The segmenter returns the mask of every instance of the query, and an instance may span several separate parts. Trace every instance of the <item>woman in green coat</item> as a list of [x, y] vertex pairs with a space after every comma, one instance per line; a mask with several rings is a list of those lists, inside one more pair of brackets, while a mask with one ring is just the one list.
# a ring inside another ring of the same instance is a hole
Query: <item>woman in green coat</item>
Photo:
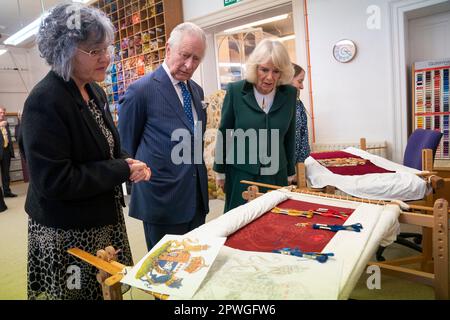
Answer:
[[225, 190], [225, 212], [245, 203], [242, 197], [242, 193], [247, 187], [239, 182], [245, 180], [285, 186], [295, 176], [295, 165], [294, 161], [295, 147], [295, 133], [296, 89], [290, 85], [294, 73], [290, 59], [286, 49], [281, 43], [275, 40], [265, 39], [259, 43], [249, 57], [246, 66], [246, 79], [229, 84], [222, 108], [222, 113], [217, 140], [215, 161], [213, 169], [217, 172], [217, 184]]

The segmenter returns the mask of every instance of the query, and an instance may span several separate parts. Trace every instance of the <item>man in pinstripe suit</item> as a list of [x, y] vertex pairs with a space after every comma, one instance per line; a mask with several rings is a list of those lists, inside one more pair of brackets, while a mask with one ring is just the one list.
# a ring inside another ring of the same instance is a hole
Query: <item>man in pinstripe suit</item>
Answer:
[[203, 158], [203, 136], [206, 125], [206, 111], [201, 107], [204, 96], [202, 88], [190, 79], [203, 58], [206, 47], [205, 33], [193, 23], [186, 22], [174, 28], [166, 45], [166, 57], [164, 62], [158, 69], [135, 82], [130, 86], [120, 102], [119, 129], [123, 147], [134, 158], [145, 162], [152, 170], [152, 179], [147, 182], [133, 185], [130, 204], [130, 216], [143, 221], [147, 246], [149, 250], [166, 234], [183, 234], [197, 227], [205, 222], [205, 217], [209, 210], [208, 202], [207, 173]]

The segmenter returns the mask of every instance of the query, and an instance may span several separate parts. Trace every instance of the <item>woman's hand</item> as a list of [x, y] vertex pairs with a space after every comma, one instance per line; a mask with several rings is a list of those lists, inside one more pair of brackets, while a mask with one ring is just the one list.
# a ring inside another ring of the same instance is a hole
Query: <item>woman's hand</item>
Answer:
[[150, 179], [151, 175], [151, 170], [144, 162], [137, 160], [129, 158], [128, 158], [126, 159], [125, 159], [128, 164], [130, 168], [130, 175], [129, 180], [133, 182], [133, 183], [137, 183], [143, 181], [147, 181]]

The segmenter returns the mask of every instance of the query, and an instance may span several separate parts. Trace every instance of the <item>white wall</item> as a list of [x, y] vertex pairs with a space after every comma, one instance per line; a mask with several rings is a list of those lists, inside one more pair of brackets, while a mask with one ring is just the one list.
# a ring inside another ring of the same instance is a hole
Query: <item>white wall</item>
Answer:
[[[12, 112], [20, 109], [28, 93], [27, 87], [30, 82], [29, 71], [29, 66], [27, 62], [27, 54], [25, 50], [10, 50], [1, 56], [0, 57], [0, 104], [6, 107], [8, 112]], [[15, 69], [13, 68], [28, 69], [28, 71], [20, 71], [23, 78], [23, 82], [18, 71], [12, 70], [3, 70], [6, 69]]]
[[223, 4], [224, 4], [223, 0], [182, 0], [183, 12], [183, 16], [185, 21], [189, 21], [199, 17], [201, 17], [220, 10], [224, 8]]
[[[393, 141], [392, 125], [388, 119], [392, 119], [392, 93], [390, 63], [390, 38], [388, 17], [389, 13], [387, 0], [308, 0], [308, 6], [313, 93], [316, 133], [316, 142], [321, 143], [358, 141], [360, 137], [366, 137], [368, 141]], [[350, 63], [339, 63], [333, 57], [332, 53], [333, 45], [341, 39], [349, 39], [354, 41], [357, 47], [356, 57]], [[372, 29], [367, 28], [367, 22], [371, 15], [366, 13], [367, 8], [375, 3], [380, 13], [380, 28]]]
[[[313, 102], [314, 101], [316, 142], [320, 143], [341, 142], [356, 142], [361, 137], [366, 137], [368, 141], [386, 141], [388, 145], [388, 157], [398, 162], [402, 161], [407, 135], [408, 112], [410, 108], [406, 98], [409, 87], [406, 82], [407, 71], [408, 24], [415, 24], [408, 19], [434, 15], [433, 22], [439, 21], [439, 26], [447, 31], [439, 32], [446, 34], [450, 33], [448, 16], [438, 12], [448, 12], [450, 2], [447, 0], [307, 0], [308, 11]], [[355, 59], [347, 64], [338, 63], [332, 56], [332, 47], [339, 39], [352, 39], [356, 43], [358, 51]], [[441, 54], [448, 46], [445, 41], [439, 40], [434, 36], [435, 54]], [[292, 0], [296, 4], [303, 3], [303, 0]], [[294, 5], [298, 12], [301, 5]], [[414, 25], [409, 32], [414, 32]], [[427, 45], [423, 40], [420, 45]], [[427, 34], [426, 39], [432, 39]]]
[[[8, 112], [16, 112], [22, 109], [29, 92], [38, 81], [48, 72], [49, 68], [40, 57], [36, 47], [33, 47], [29, 49], [13, 48], [8, 50], [8, 52], [0, 56], [0, 104], [6, 107]], [[5, 69], [13, 69], [17, 68], [20, 70], [2, 70]]]
[[[312, 87], [312, 93], [314, 102], [316, 143], [341, 142], [354, 142], [365, 136], [368, 141], [387, 141], [392, 144], [394, 132], [392, 122], [393, 112], [390, 58], [389, 0], [307, 0], [308, 9]], [[333, 44], [344, 38], [352, 39], [358, 47], [357, 56], [352, 62], [345, 64], [335, 61], [332, 55]], [[203, 21], [200, 17], [222, 10], [231, 11], [232, 7], [223, 9], [223, 0], [212, 1], [195, 11], [188, 9], [187, 4], [192, 5], [202, 0], [183, 0], [185, 19]], [[294, 20], [296, 24], [296, 32], [303, 31], [304, 19], [303, 0], [293, 0]], [[367, 20], [371, 17], [366, 11], [368, 7], [375, 4], [379, 10], [381, 22], [380, 28], [371, 31], [367, 26]], [[297, 53], [299, 62], [306, 67], [304, 34], [298, 36]], [[301, 96], [308, 105], [307, 86]], [[249, 13], [243, 11], [242, 16]], [[244, 0], [243, 3], [252, 1]]]
[[[360, 137], [366, 137], [368, 142], [386, 141], [388, 145], [388, 157], [400, 162], [406, 145], [408, 113], [406, 74], [405, 61], [407, 38], [407, 32], [404, 28], [409, 22], [402, 14], [421, 8], [445, 2], [444, 0], [307, 0], [309, 28], [312, 94], [315, 117], [315, 142], [324, 143], [357, 142]], [[216, 1], [206, 4], [197, 11], [188, 10], [186, 4], [198, 4], [198, 0], [184, 0], [186, 20], [192, 20], [212, 30], [213, 22], [220, 19], [220, 23], [224, 23], [226, 18], [233, 20], [259, 10], [267, 10], [269, 6], [278, 6], [284, 0], [262, 1], [245, 0], [235, 6], [223, 9], [223, 1]], [[297, 61], [306, 66], [304, 49], [306, 45], [305, 37], [303, 0], [292, 0], [292, 4], [297, 38]], [[358, 52], [355, 59], [349, 63], [343, 64], [335, 61], [332, 55], [333, 44], [342, 39], [351, 39], [356, 43]], [[308, 86], [302, 94], [307, 109], [311, 104], [306, 97]], [[214, 68], [211, 62], [205, 61], [204, 69]], [[206, 88], [211, 86], [212, 81], [207, 81]]]
[[49, 71], [50, 67], [40, 55], [37, 46], [33, 46], [32, 48], [28, 50], [28, 55], [31, 73], [31, 78], [32, 84], [33, 86], [39, 82]]

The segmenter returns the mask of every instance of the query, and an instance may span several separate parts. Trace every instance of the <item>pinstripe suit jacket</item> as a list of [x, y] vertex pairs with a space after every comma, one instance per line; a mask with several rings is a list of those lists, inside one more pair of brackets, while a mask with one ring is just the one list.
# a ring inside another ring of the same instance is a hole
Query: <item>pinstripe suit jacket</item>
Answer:
[[[144, 162], [152, 169], [152, 176], [149, 182], [142, 182], [133, 185], [129, 211], [131, 216], [149, 223], [162, 224], [179, 224], [191, 221], [195, 214], [197, 192], [201, 192], [204, 210], [203, 215], [209, 212], [208, 201], [207, 174], [203, 159], [203, 136], [206, 125], [206, 112], [202, 109], [203, 91], [200, 86], [190, 79], [188, 84], [199, 122], [196, 130], [199, 134], [194, 135], [177, 94], [167, 74], [163, 68], [159, 67], [156, 71], [143, 77], [131, 85], [120, 102], [119, 123], [119, 131], [123, 147], [134, 158]], [[180, 142], [185, 148], [181, 153], [186, 157], [185, 151], [189, 153], [190, 163], [175, 164], [171, 156], [173, 150], [180, 147]], [[172, 135], [176, 129], [184, 129], [185, 133], [189, 132], [189, 137], [179, 138], [172, 142]], [[200, 161], [193, 162], [195, 146], [199, 149], [196, 156]], [[200, 188], [196, 188], [198, 179], [200, 183]]]

